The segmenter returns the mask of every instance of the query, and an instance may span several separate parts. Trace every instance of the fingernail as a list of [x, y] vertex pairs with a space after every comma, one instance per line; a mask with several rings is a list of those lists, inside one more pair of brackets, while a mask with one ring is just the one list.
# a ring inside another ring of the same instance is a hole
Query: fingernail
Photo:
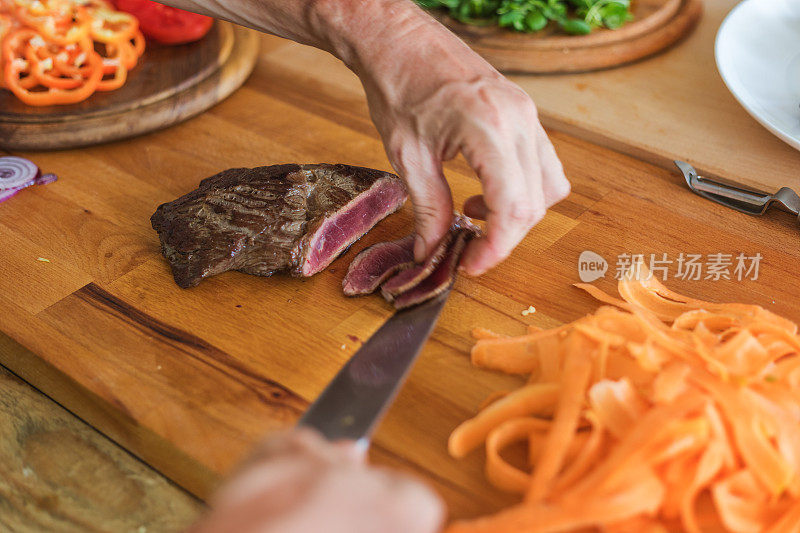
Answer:
[[423, 261], [426, 257], [426, 244], [424, 239], [419, 235], [417, 235], [415, 241], [414, 247], [414, 251], [415, 261], [419, 262]]

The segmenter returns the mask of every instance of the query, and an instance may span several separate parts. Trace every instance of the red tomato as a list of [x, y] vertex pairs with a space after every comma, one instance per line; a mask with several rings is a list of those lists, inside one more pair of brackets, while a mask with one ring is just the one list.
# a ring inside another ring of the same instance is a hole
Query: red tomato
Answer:
[[213, 23], [213, 19], [209, 17], [166, 6], [149, 0], [116, 0], [116, 5], [118, 9], [132, 14], [138, 18], [141, 31], [147, 36], [161, 43], [170, 45], [187, 43], [199, 40], [207, 34]]

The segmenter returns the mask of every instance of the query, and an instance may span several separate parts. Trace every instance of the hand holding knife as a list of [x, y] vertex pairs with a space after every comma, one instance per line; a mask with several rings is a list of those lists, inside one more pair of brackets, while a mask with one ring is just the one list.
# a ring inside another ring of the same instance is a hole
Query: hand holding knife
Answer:
[[370, 438], [382, 416], [391, 404], [432, 330], [449, 294], [449, 290], [428, 302], [396, 313], [354, 354], [310, 407], [293, 431], [272, 436], [259, 446], [239, 471], [216, 495], [211, 504], [212, 512], [191, 529], [189, 533], [305, 533], [321, 531], [328, 533], [434, 533], [440, 530], [445, 515], [443, 502], [428, 486], [410, 476], [392, 470], [366, 465], [364, 459]]

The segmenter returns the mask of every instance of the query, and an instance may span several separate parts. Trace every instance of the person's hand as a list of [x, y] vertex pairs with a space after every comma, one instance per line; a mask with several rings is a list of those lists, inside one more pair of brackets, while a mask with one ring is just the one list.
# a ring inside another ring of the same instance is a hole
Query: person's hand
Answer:
[[382, 137], [390, 162], [407, 183], [414, 206], [418, 241], [414, 251], [418, 260], [422, 259], [444, 235], [452, 221], [453, 203], [449, 187], [444, 177], [442, 163], [462, 153], [482, 183], [483, 195], [470, 198], [464, 206], [465, 214], [488, 221], [486, 235], [471, 242], [460, 264], [469, 275], [479, 275], [501, 262], [545, 214], [546, 209], [566, 197], [570, 189], [557, 155], [538, 119], [534, 103], [522, 89], [506, 79], [456, 37], [427, 16], [413, 16], [408, 5], [396, 5], [396, 13], [385, 14], [392, 25], [392, 34], [383, 34], [383, 40], [374, 43], [374, 53], [360, 53], [354, 67], [364, 84], [372, 117]]
[[407, 183], [414, 206], [418, 240], [414, 254], [419, 261], [429, 254], [446, 232], [452, 220], [453, 202], [441, 165], [461, 152], [482, 181], [483, 195], [469, 199], [464, 206], [465, 214], [488, 221], [484, 237], [471, 241], [460, 264], [469, 275], [479, 275], [504, 260], [549, 207], [568, 196], [569, 186], [558, 158], [537, 117], [536, 107], [526, 93], [501, 75], [459, 39], [409, 0], [231, 0], [223, 3], [213, 0], [160, 0], [169, 5], [227, 19], [327, 50], [345, 62], [360, 78], [366, 91], [371, 115], [379, 131], [392, 166]]
[[435, 533], [441, 527], [444, 516], [443, 505], [432, 490], [410, 477], [388, 469], [369, 467], [353, 443], [328, 443], [312, 430], [296, 430], [274, 436], [263, 443], [256, 452], [220, 490], [210, 503], [211, 511], [190, 529], [189, 533]]

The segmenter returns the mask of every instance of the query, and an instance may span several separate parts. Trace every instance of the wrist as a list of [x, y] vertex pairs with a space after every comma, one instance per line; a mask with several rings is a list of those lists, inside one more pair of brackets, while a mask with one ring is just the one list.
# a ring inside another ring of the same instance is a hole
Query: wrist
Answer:
[[387, 109], [407, 107], [427, 98], [449, 82], [461, 82], [500, 77], [499, 73], [457, 37], [421, 9], [411, 0], [312, 0], [309, 10], [308, 24], [324, 43], [322, 47], [343, 61], [362, 81], [372, 108], [376, 106]]
[[417, 35], [426, 25], [435, 24], [412, 0], [311, 0], [307, 8], [308, 24], [319, 41], [319, 46], [333, 54], [359, 75], [366, 71], [371, 70], [373, 65], [399, 48], [407, 49], [417, 39]]

